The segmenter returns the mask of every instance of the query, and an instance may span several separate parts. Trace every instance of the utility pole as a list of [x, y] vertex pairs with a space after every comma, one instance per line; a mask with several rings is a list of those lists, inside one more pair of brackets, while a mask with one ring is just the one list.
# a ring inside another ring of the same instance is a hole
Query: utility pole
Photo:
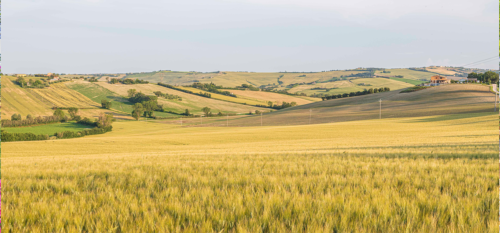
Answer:
[[[497, 87], [497, 84], [493, 84], [495, 88], [493, 88], [493, 89], [495, 93], [495, 106], [494, 110], [496, 113], [497, 109], [497, 105], [498, 99], [500, 92], [500, 88]], [[500, 82], [499, 83], [500, 85]]]
[[226, 127], [228, 127], [228, 113], [227, 116], [227, 123]]
[[382, 101], [380, 98], [379, 103], [380, 101], [380, 108], [379, 115], [379, 119], [381, 119], [381, 105]]
[[180, 118], [181, 120], [181, 127], [183, 123], [182, 121], [182, 117]]
[[262, 111], [260, 115], [261, 115], [261, 127], [263, 125], [262, 116]]
[[202, 123], [202, 117], [204, 116], [200, 115], [201, 125]]
[[494, 111], [496, 112], [497, 107], [497, 103], [498, 93], [495, 93], [495, 106]]

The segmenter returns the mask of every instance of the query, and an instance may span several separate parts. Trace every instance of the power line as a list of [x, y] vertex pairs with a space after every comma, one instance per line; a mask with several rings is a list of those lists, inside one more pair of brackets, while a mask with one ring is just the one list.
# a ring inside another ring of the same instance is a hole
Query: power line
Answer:
[[470, 63], [465, 65], [459, 66], [460, 67], [464, 67], [470, 65], [476, 64], [477, 63], [484, 62], [488, 60], [496, 58], [497, 60], [498, 58], [498, 56], [494, 56], [494, 57], [487, 58], [482, 60]]
[[478, 62], [471, 64], [465, 66], [467, 66], [471, 67], [469, 66], [480, 65], [488, 62], [495, 61], [499, 58], [492, 58], [494, 59], [483, 60], [485, 61]]

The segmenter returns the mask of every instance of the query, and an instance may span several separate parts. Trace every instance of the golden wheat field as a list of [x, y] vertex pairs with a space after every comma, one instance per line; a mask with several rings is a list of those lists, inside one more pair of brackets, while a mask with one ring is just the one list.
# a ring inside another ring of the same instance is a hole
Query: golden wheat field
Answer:
[[2, 198], [3, 218], [2, 227], [5, 232], [288, 232], [498, 232], [498, 115], [475, 113], [446, 118], [425, 117], [355, 121], [314, 125], [247, 127], [183, 127], [156, 122], [115, 122], [113, 132], [76, 139], [2, 143], [3, 155], [2, 167], [4, 184]]

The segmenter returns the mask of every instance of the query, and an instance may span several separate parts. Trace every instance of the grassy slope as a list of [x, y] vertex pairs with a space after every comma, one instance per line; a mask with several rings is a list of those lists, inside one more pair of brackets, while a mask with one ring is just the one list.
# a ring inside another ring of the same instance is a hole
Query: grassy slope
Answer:
[[[272, 84], [278, 84], [277, 79], [282, 75], [284, 76], [280, 80], [286, 85], [294, 83], [309, 82], [320, 80], [327, 80], [333, 77], [339, 77], [342, 75], [346, 75], [360, 73], [360, 71], [332, 71], [330, 72], [308, 73], [264, 73], [232, 72], [210, 73], [182, 72], [155, 72], [140, 74], [128, 75], [129, 78], [137, 78], [147, 80], [154, 83], [161, 82], [171, 84], [191, 84], [196, 80], [202, 83], [210, 83], [210, 82], [227, 87], [234, 87], [239, 86], [242, 84], [250, 84], [256, 86]], [[304, 77], [298, 77], [303, 75], [307, 75]]]
[[[365, 89], [373, 88], [388, 87], [392, 90], [396, 90], [401, 89], [412, 86], [414, 85], [403, 82], [384, 78], [361, 78], [359, 79], [354, 79], [346, 81], [338, 81], [330, 83], [310, 85], [308, 85], [309, 88], [318, 87], [324, 87], [331, 88], [335, 87], [335, 89], [331, 89], [329, 92], [325, 92], [325, 90], [300, 90], [300, 86], [296, 88], [291, 89], [290, 92], [302, 92], [307, 94], [318, 93], [323, 93], [331, 95], [334, 94], [340, 94], [361, 91]], [[372, 86], [359, 86], [360, 83], [370, 84]]]
[[118, 94], [119, 95], [126, 96], [129, 89], [134, 89], [148, 95], [154, 95], [153, 92], [158, 91], [165, 93], [177, 95], [182, 97], [183, 101], [172, 100], [168, 100], [164, 98], [159, 98], [159, 103], [164, 105], [166, 109], [176, 112], [184, 112], [187, 108], [193, 113], [200, 114], [203, 107], [208, 107], [212, 109], [212, 112], [216, 113], [220, 111], [226, 113], [248, 113], [249, 111], [262, 110], [266, 109], [223, 101], [215, 99], [203, 97], [186, 93], [168, 88], [153, 84], [139, 84], [129, 85], [117, 84], [99, 83], [100, 86]]
[[107, 100], [112, 102], [112, 109], [128, 113], [132, 112], [133, 108], [132, 109], [132, 104], [127, 101], [119, 95], [105, 88], [104, 88], [97, 84], [88, 82], [80, 81], [74, 81], [76, 82], [66, 83], [68, 87], [82, 94], [97, 103], [101, 103], [102, 100]]
[[[325, 81], [334, 77], [338, 77], [365, 72], [363, 71], [335, 71], [311, 73], [284, 73], [232, 72], [210, 73], [184, 72], [163, 72], [154, 72], [130, 75], [126, 77], [145, 79], [154, 83], [159, 82], [182, 85], [191, 84], [195, 81], [203, 83], [208, 83], [212, 82], [218, 85], [229, 87], [239, 86], [242, 84], [250, 84], [256, 86], [272, 84], [278, 84], [278, 77], [283, 76], [280, 80], [283, 84], [277, 89], [284, 90], [286, 85], [298, 83], [309, 83], [317, 81]], [[338, 90], [332, 90], [332, 93], [343, 93], [361, 90], [364, 88], [354, 88], [353, 84], [346, 81], [335, 82], [319, 83], [311, 85], [300, 85], [290, 90], [291, 93], [302, 92], [308, 94], [325, 92], [321, 90], [309, 90], [315, 87], [328, 87], [326, 88], [338, 87]], [[410, 69], [387, 69], [392, 72], [386, 75], [380, 71], [375, 73], [384, 76], [404, 75], [405, 80], [397, 80], [412, 84], [417, 84], [409, 80], [429, 79], [436, 73], [408, 70]], [[401, 86], [397, 84], [389, 82], [384, 86], [392, 85]]]
[[70, 122], [66, 123], [60, 123], [43, 125], [30, 127], [22, 127], [2, 128], [2, 129], [10, 133], [24, 133], [45, 134], [52, 135], [58, 132], [71, 131], [77, 132], [78, 131], [82, 131], [82, 130], [91, 128], [93, 128], [86, 125], [78, 124], [73, 122]]
[[16, 85], [8, 78], [4, 76], [1, 80], [2, 84], [2, 108], [1, 113], [2, 119], [10, 118], [12, 114], [18, 113], [25, 117], [27, 114], [38, 115], [51, 115], [52, 111], [51, 109], [52, 105], [50, 103], [43, 101], [26, 89], [21, 88]]
[[[370, 119], [375, 119], [379, 117], [379, 99], [383, 99], [382, 106], [382, 117], [387, 118], [419, 116], [442, 115], [448, 114], [478, 112], [493, 112], [495, 98], [493, 93], [489, 92], [489, 86], [473, 84], [465, 85], [452, 85], [440, 86], [410, 93], [399, 93], [399, 91], [395, 91], [324, 101], [303, 105], [282, 110], [265, 115], [264, 120], [264, 125], [308, 124], [309, 120], [309, 109], [313, 109], [312, 119], [312, 123], [321, 123]], [[260, 125], [260, 117], [245, 117], [229, 123], [233, 125]]]
[[407, 83], [414, 85], [419, 85], [425, 82], [426, 81], [412, 80], [413, 79], [399, 78], [392, 77], [389, 79], [394, 80]]
[[376, 232], [402, 231], [419, 232], [461, 231], [472, 232], [498, 232], [498, 116], [483, 113], [446, 116], [374, 120], [298, 126], [276, 126], [231, 128], [188, 128], [150, 122], [115, 122], [113, 132], [76, 139], [33, 142], [19, 142], [3, 143], [2, 168], [6, 182], [2, 204], [4, 212], [2, 227], [6, 231], [82, 231], [83, 221], [87, 231], [97, 232], [118, 227], [124, 232], [184, 229], [188, 231], [202, 232], [232, 230], [254, 232], [264, 231], [285, 232], [300, 229], [316, 232]]
[[389, 69], [387, 70], [392, 72], [390, 73], [382, 73], [382, 71], [378, 71], [375, 73], [376, 75], [387, 76], [392, 76], [403, 75], [405, 79], [419, 80], [422, 79], [431, 80], [429, 79], [433, 76], [437, 74], [436, 73], [420, 71], [416, 71], [407, 69]]

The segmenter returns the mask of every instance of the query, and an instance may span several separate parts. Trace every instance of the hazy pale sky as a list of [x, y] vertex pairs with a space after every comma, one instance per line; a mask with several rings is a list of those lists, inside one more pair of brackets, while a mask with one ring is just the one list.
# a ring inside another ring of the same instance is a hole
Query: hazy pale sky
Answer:
[[[179, 1], [145, 0], [13, 0], [3, 2], [3, 68], [3, 73], [87, 73], [138, 72], [160, 70], [199, 71], [317, 71], [363, 67], [418, 67], [430, 65], [448, 65], [459, 66], [498, 55], [498, 0], [422, 0], [418, 1], [394, 0], [352, 0], [348, 1], [312, 0], [186, 0]], [[498, 69], [498, 59], [474, 66], [480, 68]]]

